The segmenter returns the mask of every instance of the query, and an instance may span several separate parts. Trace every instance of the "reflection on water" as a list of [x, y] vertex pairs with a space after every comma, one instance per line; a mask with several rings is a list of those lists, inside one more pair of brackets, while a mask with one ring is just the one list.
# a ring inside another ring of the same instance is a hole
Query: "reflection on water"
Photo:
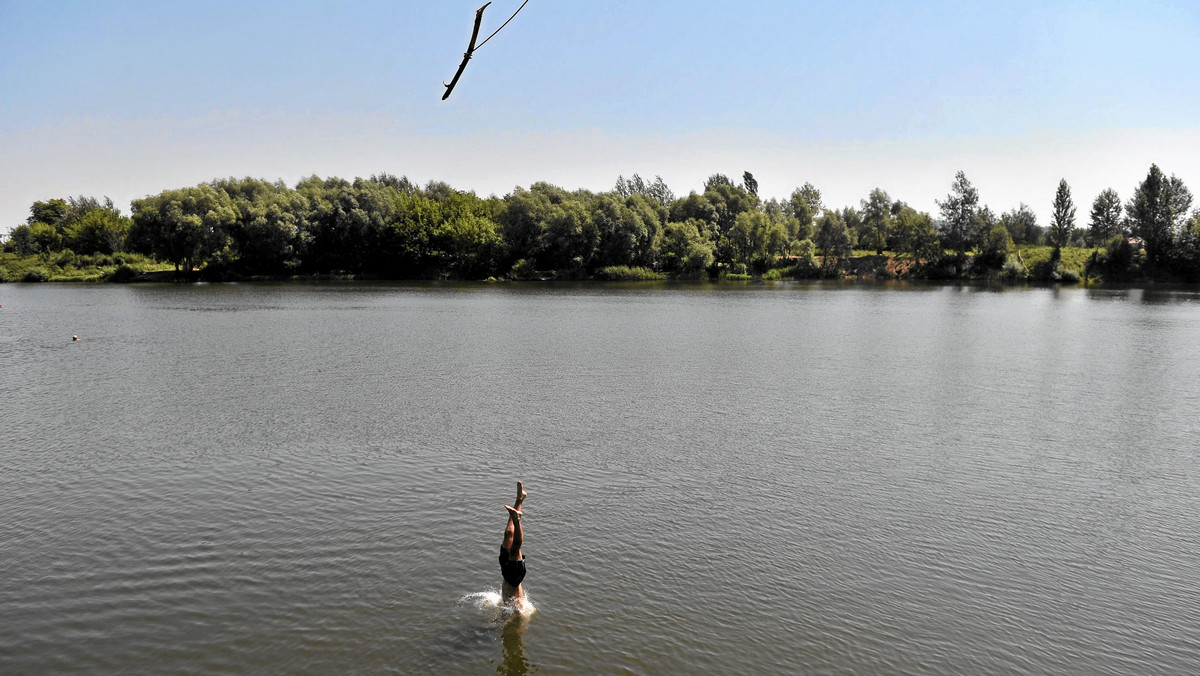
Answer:
[[538, 669], [525, 656], [524, 633], [537, 608], [528, 596], [523, 598], [524, 603], [519, 606], [502, 603], [501, 592], [494, 590], [465, 595], [459, 601], [459, 605], [473, 608], [475, 613], [467, 620], [472, 623], [483, 623], [488, 629], [489, 635], [497, 636], [501, 649], [501, 660], [491, 659], [496, 665], [497, 673], [507, 676], [519, 676], [529, 673], [537, 673]]
[[537, 673], [538, 669], [526, 659], [523, 639], [526, 628], [530, 620], [530, 615], [523, 613], [512, 613], [502, 624], [503, 661], [497, 666], [497, 673], [503, 676], [523, 676], [529, 673]]

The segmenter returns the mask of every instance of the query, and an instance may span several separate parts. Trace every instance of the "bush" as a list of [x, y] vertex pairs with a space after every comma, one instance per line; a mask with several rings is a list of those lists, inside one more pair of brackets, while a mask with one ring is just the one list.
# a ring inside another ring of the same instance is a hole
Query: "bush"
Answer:
[[1072, 284], [1077, 284], [1080, 280], [1080, 273], [1062, 264], [1061, 260], [1057, 260], [1053, 257], [1047, 260], [1040, 261], [1034, 265], [1029, 276], [1036, 281]]
[[20, 281], [29, 283], [48, 282], [50, 279], [50, 274], [45, 268], [35, 268], [27, 271]]
[[107, 281], [117, 283], [126, 283], [137, 277], [139, 273], [136, 269], [126, 264], [121, 264], [107, 279]]
[[1078, 284], [1080, 280], [1080, 275], [1074, 270], [1060, 266], [1059, 270], [1057, 272], [1057, 278], [1055, 281], [1068, 284]]
[[81, 268], [92, 267], [106, 267], [114, 264], [112, 257], [106, 254], [99, 253], [88, 255], [78, 255], [76, 258], [76, 265]]
[[524, 279], [536, 279], [536, 273], [533, 262], [527, 259], [520, 259], [513, 265], [509, 274], [510, 278], [521, 280]]
[[1001, 279], [1007, 282], [1023, 282], [1028, 279], [1029, 273], [1025, 265], [1016, 257], [1008, 255], [1000, 274]]
[[76, 253], [70, 249], [64, 249], [55, 255], [53, 260], [55, 265], [59, 267], [67, 267], [76, 265]]
[[795, 263], [791, 270], [791, 276], [796, 279], [820, 278], [821, 274], [820, 264], [815, 255], [815, 247], [811, 241], [806, 239], [799, 242], [793, 249], [793, 255]]
[[934, 280], [949, 280], [958, 278], [957, 264], [959, 260], [956, 254], [944, 254], [937, 258], [926, 261], [921, 267], [921, 271], [926, 278]]
[[663, 275], [647, 268], [641, 267], [617, 266], [609, 266], [597, 270], [594, 275], [596, 279], [607, 281], [647, 281], [660, 280], [665, 279]]

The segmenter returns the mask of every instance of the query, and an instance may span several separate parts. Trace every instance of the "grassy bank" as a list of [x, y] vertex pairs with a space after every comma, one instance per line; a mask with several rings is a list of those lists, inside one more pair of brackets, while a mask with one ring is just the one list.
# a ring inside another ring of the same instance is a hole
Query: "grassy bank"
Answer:
[[126, 253], [114, 254], [77, 255], [68, 250], [47, 255], [20, 256], [14, 253], [0, 252], [0, 282], [97, 282], [134, 276], [147, 272], [173, 271], [174, 267], [168, 263], [161, 263], [143, 255]]

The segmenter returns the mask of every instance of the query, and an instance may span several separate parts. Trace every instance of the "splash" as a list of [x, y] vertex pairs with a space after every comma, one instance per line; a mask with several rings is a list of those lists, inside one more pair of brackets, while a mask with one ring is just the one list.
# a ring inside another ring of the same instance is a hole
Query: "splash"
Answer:
[[459, 599], [459, 605], [466, 605], [471, 606], [482, 612], [494, 614], [497, 618], [502, 620], [514, 616], [528, 617], [535, 612], [536, 608], [528, 594], [510, 603], [503, 603], [501, 593], [494, 589], [465, 595]]

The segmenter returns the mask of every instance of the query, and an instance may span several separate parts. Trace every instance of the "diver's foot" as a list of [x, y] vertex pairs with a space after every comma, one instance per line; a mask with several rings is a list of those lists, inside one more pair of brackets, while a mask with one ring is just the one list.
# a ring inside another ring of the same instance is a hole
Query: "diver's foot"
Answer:
[[523, 488], [523, 482], [519, 481], [517, 483], [517, 497], [514, 506], [518, 509], [520, 509], [522, 502], [526, 498], [528, 494]]
[[509, 512], [512, 519], [515, 520], [519, 520], [523, 515], [522, 511], [508, 505], [504, 505], [505, 509]]

